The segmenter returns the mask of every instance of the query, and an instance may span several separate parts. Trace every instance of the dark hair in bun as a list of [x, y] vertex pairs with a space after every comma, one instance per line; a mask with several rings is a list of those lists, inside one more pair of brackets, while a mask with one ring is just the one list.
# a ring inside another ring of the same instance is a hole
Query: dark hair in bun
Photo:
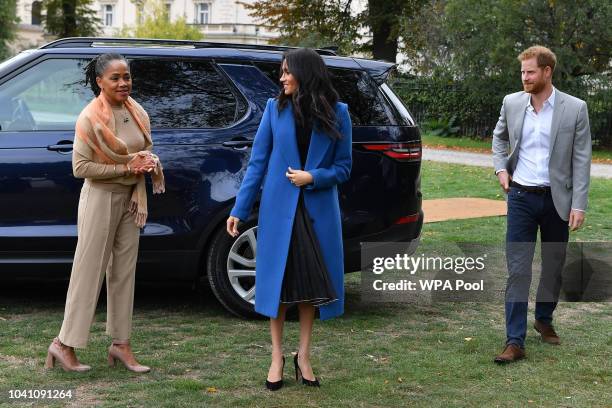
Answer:
[[124, 61], [129, 69], [129, 64], [125, 57], [116, 53], [105, 53], [97, 56], [90, 61], [85, 68], [85, 85], [89, 84], [95, 96], [99, 95], [101, 91], [96, 81], [96, 77], [101, 77], [106, 69], [110, 64], [112, 62], [116, 60]]

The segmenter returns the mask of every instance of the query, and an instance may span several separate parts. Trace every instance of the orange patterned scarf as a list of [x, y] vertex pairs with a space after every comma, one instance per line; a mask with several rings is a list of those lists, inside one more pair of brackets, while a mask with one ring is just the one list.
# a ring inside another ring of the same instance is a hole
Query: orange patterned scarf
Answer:
[[[79, 149], [79, 144], [75, 139], [74, 150], [97, 163], [112, 164], [127, 164], [135, 155], [144, 153], [129, 153], [126, 144], [116, 136], [113, 130], [114, 118], [111, 107], [105, 96], [101, 94], [89, 103], [85, 108], [76, 123], [76, 136], [94, 151], [93, 158], [86, 149]], [[130, 212], [135, 213], [135, 223], [141, 228], [145, 226], [147, 215], [147, 199], [145, 179], [144, 174], [140, 174], [133, 192], [129, 207]], [[125, 106], [144, 135], [145, 141], [145, 150], [151, 150], [153, 145], [151, 136], [149, 119], [145, 110], [135, 101], [130, 97], [125, 102]], [[162, 166], [158, 157], [153, 155], [157, 166], [151, 174], [154, 194], [165, 193], [165, 184]]]

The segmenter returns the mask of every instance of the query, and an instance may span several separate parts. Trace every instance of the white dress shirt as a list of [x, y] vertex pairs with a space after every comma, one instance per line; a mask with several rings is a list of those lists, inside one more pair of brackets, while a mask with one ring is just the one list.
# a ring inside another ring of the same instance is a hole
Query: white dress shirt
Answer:
[[516, 168], [513, 175], [513, 180], [521, 185], [530, 186], [550, 186], [549, 174], [548, 170], [549, 162], [549, 152], [552, 120], [555, 100], [555, 88], [544, 103], [541, 110], [537, 113], [533, 107], [530, 98], [526, 108], [525, 117], [522, 130], [522, 136], [518, 154], [518, 159]]

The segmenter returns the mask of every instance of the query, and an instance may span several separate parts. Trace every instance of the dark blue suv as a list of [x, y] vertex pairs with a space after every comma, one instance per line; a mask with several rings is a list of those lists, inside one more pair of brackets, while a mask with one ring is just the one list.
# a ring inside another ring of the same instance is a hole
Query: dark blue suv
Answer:
[[[225, 233], [225, 222], [246, 169], [252, 142], [267, 100], [279, 93], [279, 68], [283, 47], [182, 41], [85, 38], [69, 38], [53, 42], [35, 50], [30, 50], [0, 64], [0, 273], [0, 278], [20, 276], [68, 276], [77, 238], [76, 222], [78, 199], [82, 181], [72, 176], [71, 156], [75, 119], [94, 94], [84, 85], [83, 67], [97, 53], [116, 52], [128, 57], [134, 79], [132, 96], [150, 113], [155, 149], [165, 166], [166, 194], [150, 199], [149, 220], [141, 235], [138, 278], [180, 281], [207, 278], [217, 298], [229, 311], [242, 316], [253, 316], [257, 212], [242, 225], [237, 239]], [[385, 82], [394, 64], [335, 55], [331, 50], [318, 50], [327, 64], [341, 100], [348, 104], [353, 124], [353, 166], [350, 180], [339, 188], [343, 225], [346, 272], [360, 270], [360, 241], [404, 241], [414, 249], [418, 242], [423, 220], [420, 187], [421, 141], [414, 119]]]

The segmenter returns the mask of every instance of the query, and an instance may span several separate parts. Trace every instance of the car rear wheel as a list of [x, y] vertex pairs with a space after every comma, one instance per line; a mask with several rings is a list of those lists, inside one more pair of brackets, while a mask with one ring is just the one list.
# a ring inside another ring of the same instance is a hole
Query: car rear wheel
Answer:
[[255, 298], [255, 262], [257, 250], [257, 220], [253, 218], [238, 226], [239, 234], [237, 238], [231, 237], [224, 228], [220, 228], [216, 233], [209, 250], [207, 260], [207, 276], [211, 289], [221, 304], [230, 312], [240, 317], [251, 318], [259, 316], [254, 310]]

